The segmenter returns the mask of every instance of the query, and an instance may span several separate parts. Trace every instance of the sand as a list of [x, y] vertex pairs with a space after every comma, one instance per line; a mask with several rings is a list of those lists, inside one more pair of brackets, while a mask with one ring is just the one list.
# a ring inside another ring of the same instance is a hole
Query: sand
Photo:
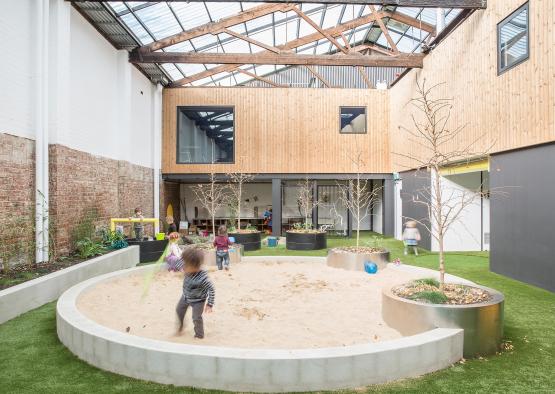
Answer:
[[175, 330], [176, 324], [175, 307], [181, 295], [183, 275], [163, 271], [156, 273], [148, 289], [147, 295], [142, 297], [145, 286], [145, 273], [137, 274], [101, 283], [79, 297], [78, 309], [88, 317], [107, 327], [134, 335], [172, 342], [244, 348], [283, 348], [293, 349], [343, 346], [401, 338], [399, 333], [385, 324], [381, 317], [381, 287], [399, 284], [413, 278], [410, 273], [403, 273], [385, 268], [375, 275], [328, 267], [324, 264], [311, 262], [277, 262], [270, 259], [266, 263], [236, 263], [229, 272], [209, 270], [216, 289], [216, 301], [213, 313], [204, 315], [205, 338], [201, 340], [193, 338], [191, 311], [186, 312], [186, 329], [178, 336]]

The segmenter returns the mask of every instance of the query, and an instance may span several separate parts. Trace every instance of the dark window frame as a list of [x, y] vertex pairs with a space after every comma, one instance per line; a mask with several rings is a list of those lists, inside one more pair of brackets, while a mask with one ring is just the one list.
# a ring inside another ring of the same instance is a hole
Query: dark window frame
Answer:
[[[530, 12], [529, 1], [527, 1], [506, 17], [502, 21], [497, 24], [497, 74], [498, 76], [508, 71], [526, 61], [530, 59]], [[526, 8], [526, 55], [522, 58], [509, 66], [501, 67], [501, 29], [516, 16], [524, 10]]]
[[[367, 134], [368, 132], [368, 115], [367, 106], [358, 106], [354, 105], [356, 106], [340, 106], [339, 109], [339, 125], [338, 123], [339, 128], [339, 132], [340, 134], [349, 135]], [[341, 118], [342, 110], [348, 108], [360, 108], [364, 109], [365, 123], [365, 125], [364, 132], [344, 132], [342, 131], [341, 122]]]
[[[175, 163], [181, 165], [203, 165], [207, 164], [224, 165], [235, 164], [236, 152], [236, 120], [235, 105], [201, 105], [197, 106], [193, 105], [188, 105], [184, 106], [176, 106], [176, 125], [175, 129], [176, 137], [176, 152]], [[179, 160], [180, 133], [179, 132], [179, 117], [182, 110], [190, 110], [208, 112], [227, 110], [231, 110], [233, 114], [233, 160], [224, 162], [183, 162]]]

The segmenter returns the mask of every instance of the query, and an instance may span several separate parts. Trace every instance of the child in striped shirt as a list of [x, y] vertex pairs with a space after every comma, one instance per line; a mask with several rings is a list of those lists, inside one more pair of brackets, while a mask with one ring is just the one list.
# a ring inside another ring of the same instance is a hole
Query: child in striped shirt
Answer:
[[183, 330], [184, 318], [188, 307], [191, 306], [192, 312], [192, 317], [194, 326], [195, 338], [200, 339], [204, 338], [204, 333], [203, 320], [202, 316], [203, 312], [211, 313], [214, 304], [215, 296], [214, 285], [210, 280], [206, 271], [201, 268], [204, 256], [203, 252], [193, 246], [185, 247], [185, 249], [182, 254], [182, 261], [184, 262], [185, 276], [183, 284], [183, 294], [178, 303], [176, 310], [178, 318], [178, 334]]

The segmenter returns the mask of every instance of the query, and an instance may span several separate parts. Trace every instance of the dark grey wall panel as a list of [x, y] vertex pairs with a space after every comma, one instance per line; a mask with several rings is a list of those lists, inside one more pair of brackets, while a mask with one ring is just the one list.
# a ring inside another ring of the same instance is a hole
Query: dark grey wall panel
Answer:
[[[411, 218], [425, 223], [429, 226], [429, 212], [425, 205], [413, 202], [413, 200], [423, 200], [423, 191], [430, 188], [431, 181], [429, 172], [412, 170], [401, 173], [402, 185], [401, 195], [402, 203], [403, 229], [405, 222]], [[424, 226], [418, 223], [418, 227], [421, 234], [421, 241], [419, 246], [429, 250], [431, 249], [431, 238], [429, 233]]]
[[394, 187], [394, 181], [391, 179], [383, 180], [383, 197], [382, 201], [383, 207], [382, 211], [383, 213], [383, 234], [387, 236], [393, 237], [395, 234], [395, 225], [394, 208], [395, 204]]
[[492, 193], [491, 200], [491, 238], [490, 269], [494, 272], [550, 290], [555, 292], [555, 143], [522, 150], [508, 152], [494, 155], [490, 166], [490, 181], [491, 189], [501, 188], [507, 195]]
[[275, 178], [272, 181], [272, 236], [281, 236], [282, 222], [282, 198], [281, 179]]

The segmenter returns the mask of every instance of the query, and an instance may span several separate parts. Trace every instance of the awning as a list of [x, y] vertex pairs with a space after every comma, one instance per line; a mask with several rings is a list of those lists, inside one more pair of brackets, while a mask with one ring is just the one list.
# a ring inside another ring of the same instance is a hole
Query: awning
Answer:
[[477, 161], [466, 162], [462, 163], [441, 168], [440, 171], [440, 175], [445, 176], [461, 174], [470, 173], [476, 172], [489, 171], [489, 158]]

